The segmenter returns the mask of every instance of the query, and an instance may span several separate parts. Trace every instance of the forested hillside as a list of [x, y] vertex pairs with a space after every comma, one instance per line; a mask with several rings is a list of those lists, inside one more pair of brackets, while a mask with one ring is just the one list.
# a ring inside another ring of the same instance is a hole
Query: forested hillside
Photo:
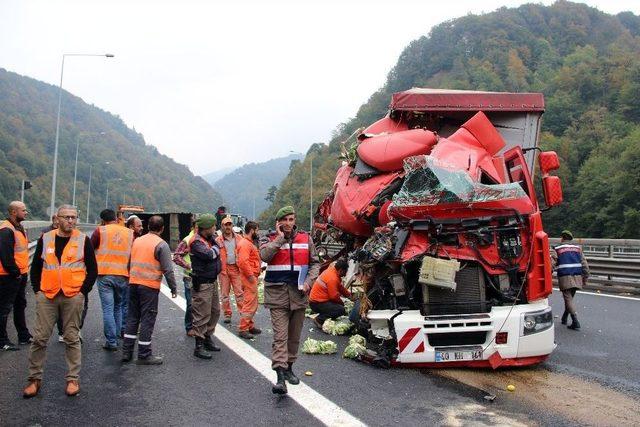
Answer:
[[242, 214], [249, 218], [254, 220], [254, 211], [257, 216], [270, 205], [270, 200], [273, 196], [268, 195], [271, 187], [277, 188], [281, 182], [287, 175], [291, 168], [298, 164], [303, 155], [300, 154], [292, 154], [285, 157], [273, 159], [260, 163], [250, 163], [238, 168], [218, 179], [213, 186], [220, 193], [229, 212]]
[[532, 4], [510, 9], [505, 8], [483, 15], [469, 15], [443, 23], [433, 28], [428, 35], [412, 42], [404, 50], [383, 87], [374, 93], [353, 118], [338, 126], [328, 144], [312, 146], [303, 163], [295, 167], [283, 182], [272, 207], [263, 214], [270, 221], [279, 206], [291, 203], [298, 207], [300, 224], [308, 224], [309, 175], [310, 157], [314, 159], [314, 205], [320, 202], [330, 189], [339, 163], [340, 143], [359, 127], [367, 125], [384, 116], [392, 93], [415, 87], [485, 90], [496, 91], [541, 92], [545, 94], [547, 110], [543, 117], [542, 149], [558, 151], [562, 162], [560, 173], [563, 182], [565, 201], [562, 206], [545, 213], [545, 228], [556, 237], [562, 228], [571, 228], [578, 236], [622, 238], [640, 238], [640, 89], [640, 17], [628, 12], [612, 16], [581, 4], [560, 1], [548, 7]]
[[[76, 142], [80, 140], [79, 161], [77, 179], [76, 202], [81, 211], [81, 219], [86, 220], [86, 213], [90, 165], [92, 170], [90, 217], [92, 221], [105, 206], [108, 185], [110, 208], [121, 202], [143, 204], [147, 210], [199, 212], [214, 211], [222, 199], [205, 180], [192, 174], [188, 168], [159, 153], [155, 147], [146, 144], [142, 135], [127, 127], [120, 118], [83, 102], [79, 97], [63, 92], [59, 145], [57, 192], [56, 204], [72, 202], [72, 196]], [[4, 208], [10, 200], [19, 199], [21, 180], [30, 180], [34, 186], [24, 194], [32, 218], [45, 218], [50, 201], [51, 182], [58, 96], [58, 88], [8, 71], [0, 68], [0, 207]]]

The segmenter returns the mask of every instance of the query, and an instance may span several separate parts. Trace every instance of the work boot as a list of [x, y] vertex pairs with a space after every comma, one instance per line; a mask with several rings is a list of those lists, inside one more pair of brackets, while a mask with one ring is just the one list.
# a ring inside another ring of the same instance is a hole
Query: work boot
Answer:
[[238, 335], [242, 338], [245, 339], [253, 339], [254, 337], [254, 335], [248, 331], [240, 331]]
[[204, 347], [204, 340], [198, 337], [196, 337], [195, 342], [196, 340], [194, 352], [194, 356], [199, 358], [208, 360], [212, 358], [212, 356]]
[[283, 368], [276, 368], [277, 377], [277, 381], [276, 384], [272, 386], [272, 392], [275, 394], [281, 394], [279, 395], [287, 394], [287, 388], [285, 380], [285, 369]]
[[139, 358], [136, 360], [136, 364], [139, 365], [161, 365], [163, 362], [163, 358], [160, 356], [155, 356], [154, 355], [144, 358]]
[[133, 351], [131, 350], [123, 350], [122, 353], [121, 363], [127, 363], [131, 361], [133, 357]]
[[293, 363], [288, 363], [288, 367], [284, 372], [285, 378], [290, 384], [295, 385], [299, 384], [300, 381], [298, 377], [293, 373], [292, 368]]
[[23, 396], [25, 399], [35, 397], [38, 393], [41, 386], [41, 380], [39, 379], [32, 379], [34, 380], [29, 380], [28, 384], [23, 391]]
[[262, 330], [258, 328], [254, 327], [250, 329], [249, 332], [254, 335], [258, 335], [261, 334]]
[[214, 344], [212, 339], [211, 336], [205, 336], [205, 338], [203, 342], [204, 346], [204, 348], [208, 351], [212, 351], [217, 352], [221, 351], [221, 348]]
[[566, 325], [567, 323], [568, 315], [569, 315], [568, 311], [565, 310], [561, 318], [561, 323], [562, 325]]
[[68, 380], [67, 383], [66, 387], [65, 392], [67, 396], [71, 397], [75, 396], [79, 394], [80, 390], [79, 384], [77, 380]]
[[569, 329], [576, 330], [580, 330], [580, 324], [577, 318], [577, 315], [575, 314], [571, 314], [572, 323], [568, 327]]
[[11, 342], [7, 341], [4, 345], [0, 346], [0, 350], [5, 351], [18, 351], [21, 349]]
[[231, 316], [225, 316], [223, 322], [226, 324], [230, 324], [231, 322]]

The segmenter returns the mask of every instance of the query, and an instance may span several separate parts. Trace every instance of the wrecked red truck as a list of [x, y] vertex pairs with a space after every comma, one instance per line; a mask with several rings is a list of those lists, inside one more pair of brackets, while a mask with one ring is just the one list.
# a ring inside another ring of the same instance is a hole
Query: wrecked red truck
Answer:
[[[415, 88], [394, 94], [387, 115], [357, 134], [357, 142], [344, 148], [345, 158], [330, 193], [315, 213], [314, 239], [321, 250], [328, 242], [341, 243], [338, 255], [351, 259], [351, 280], [361, 287], [359, 329], [367, 334], [370, 359], [380, 366], [402, 365], [434, 367], [468, 366], [472, 367], [526, 366], [544, 361], [555, 348], [552, 311], [547, 299], [553, 289], [548, 237], [543, 228], [540, 212], [563, 202], [560, 178], [549, 174], [560, 167], [556, 152], [540, 152], [538, 141], [544, 102], [542, 93], [505, 93]], [[540, 172], [541, 201], [536, 194], [534, 176], [536, 162]]]

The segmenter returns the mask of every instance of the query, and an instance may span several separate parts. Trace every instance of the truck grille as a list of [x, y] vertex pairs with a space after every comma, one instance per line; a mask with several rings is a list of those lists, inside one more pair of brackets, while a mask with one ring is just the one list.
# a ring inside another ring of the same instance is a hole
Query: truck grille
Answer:
[[485, 331], [475, 331], [473, 332], [440, 333], [434, 334], [427, 334], [429, 345], [432, 347], [457, 346], [485, 344], [487, 332]]
[[423, 285], [423, 297], [424, 303], [422, 313], [424, 315], [431, 315], [481, 313], [488, 313], [491, 309], [490, 304], [485, 301], [485, 290], [484, 277], [480, 266], [476, 263], [468, 262], [461, 270], [456, 273], [455, 281], [457, 291], [453, 292], [447, 289]]

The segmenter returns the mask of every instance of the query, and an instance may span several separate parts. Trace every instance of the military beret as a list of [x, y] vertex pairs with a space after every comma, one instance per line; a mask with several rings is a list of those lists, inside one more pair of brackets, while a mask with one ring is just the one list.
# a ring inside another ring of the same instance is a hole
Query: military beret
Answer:
[[280, 220], [284, 217], [291, 214], [295, 214], [295, 210], [294, 210], [293, 206], [285, 206], [278, 210], [277, 214], [276, 215], [276, 220]]

